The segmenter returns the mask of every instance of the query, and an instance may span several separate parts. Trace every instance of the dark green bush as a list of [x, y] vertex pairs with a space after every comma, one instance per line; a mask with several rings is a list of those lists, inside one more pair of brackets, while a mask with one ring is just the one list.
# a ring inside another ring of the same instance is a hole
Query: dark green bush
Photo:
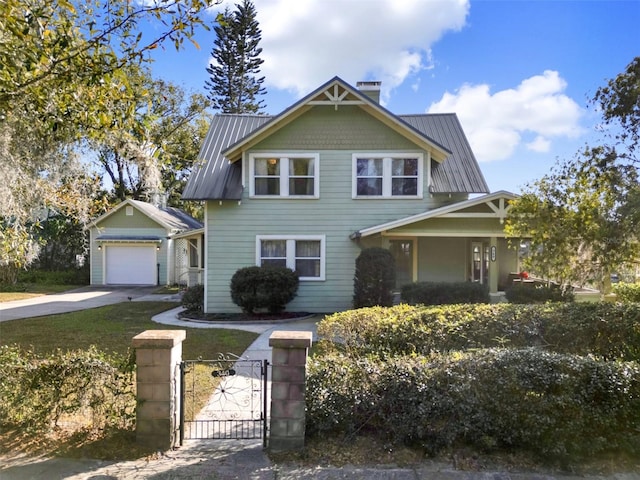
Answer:
[[584, 355], [592, 354], [611, 360], [640, 361], [640, 304], [586, 303], [562, 303], [538, 305], [516, 305], [503, 303], [497, 304], [448, 305], [430, 307], [401, 305], [389, 308], [375, 307], [337, 313], [326, 317], [318, 326], [318, 335], [330, 342], [329, 347], [340, 349], [355, 357], [373, 355], [389, 357], [414, 353], [426, 355], [432, 353], [476, 348], [537, 346], [561, 353]]
[[416, 305], [420, 304], [429, 305], [456, 304], [461, 303], [490, 303], [488, 286], [473, 282], [416, 282], [402, 287], [401, 294], [402, 301], [411, 305]]
[[613, 293], [615, 293], [618, 301], [625, 302], [640, 302], [640, 283], [629, 283], [619, 282], [621, 283], [614, 284], [612, 288]]
[[187, 311], [196, 312], [202, 312], [204, 308], [204, 285], [195, 285], [186, 289], [183, 294], [181, 300], [181, 304]]
[[356, 358], [335, 355], [315, 358], [310, 362], [307, 383], [307, 432], [311, 434], [372, 432], [391, 441], [420, 445], [432, 453], [453, 445], [466, 444], [484, 450], [498, 448], [525, 450], [546, 459], [580, 460], [609, 451], [616, 451], [636, 457], [640, 454], [640, 368], [636, 362], [606, 362], [592, 358], [558, 354], [532, 348], [519, 350], [495, 349], [427, 356], [398, 356], [383, 362], [371, 358]]
[[87, 350], [63, 352], [57, 351], [43, 358], [14, 346], [0, 346], [0, 425], [18, 427], [34, 431], [49, 430], [67, 415], [87, 417], [87, 410], [91, 415], [92, 426], [101, 427], [131, 428], [135, 420], [136, 401], [133, 376], [134, 366], [133, 354], [125, 357], [107, 355], [93, 347]]
[[290, 269], [284, 267], [266, 266], [253, 266], [239, 269], [233, 276], [231, 282], [231, 297], [234, 303], [240, 307], [244, 312], [252, 314], [257, 310], [266, 308], [271, 313], [278, 313], [284, 311], [286, 304], [296, 297], [299, 281], [297, 274]]
[[395, 286], [396, 277], [395, 270], [395, 262], [393, 257], [389, 250], [377, 247], [362, 250], [355, 263], [354, 290], [353, 306], [357, 308], [375, 306], [391, 306], [393, 303], [393, 290]]
[[90, 274], [88, 264], [86, 267], [55, 271], [50, 270], [34, 269], [19, 272], [18, 279], [19, 283], [51, 285], [88, 285], [90, 282]]
[[574, 299], [573, 289], [569, 286], [563, 286], [555, 284], [548, 285], [538, 284], [528, 284], [515, 284], [509, 287], [505, 292], [506, 298], [510, 303], [525, 304], [533, 304], [553, 302], [572, 302]]

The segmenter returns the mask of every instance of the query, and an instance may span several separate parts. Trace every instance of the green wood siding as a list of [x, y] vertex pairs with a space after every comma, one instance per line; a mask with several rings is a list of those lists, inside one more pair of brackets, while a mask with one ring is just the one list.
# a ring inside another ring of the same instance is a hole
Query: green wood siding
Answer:
[[[349, 309], [352, 305], [355, 260], [360, 252], [360, 244], [348, 237], [355, 231], [419, 213], [467, 198], [467, 196], [428, 195], [427, 154], [406, 139], [356, 107], [340, 106], [337, 111], [332, 107], [314, 108], [245, 152], [244, 173], [245, 186], [242, 201], [208, 201], [206, 208], [207, 248], [206, 308], [208, 312], [227, 312], [238, 311], [238, 307], [231, 301], [229, 287], [231, 277], [240, 268], [256, 264], [256, 235], [324, 235], [326, 239], [325, 281], [301, 281], [297, 296], [286, 309], [322, 313]], [[352, 152], [423, 152], [425, 161], [423, 179], [423, 199], [352, 199]], [[249, 198], [249, 153], [319, 153], [319, 199]], [[380, 242], [379, 236], [377, 240], [363, 240], [366, 244]], [[456, 280], [463, 280], [465, 275], [456, 273]], [[464, 259], [460, 259], [460, 269], [464, 268]], [[452, 249], [452, 245], [445, 242], [444, 247]], [[452, 252], [449, 257], [459, 260]]]
[[[247, 187], [241, 204], [231, 201], [220, 203], [215, 201], [207, 202], [208, 255], [207, 264], [207, 308], [209, 312], [222, 312], [237, 311], [237, 307], [230, 301], [229, 282], [236, 270], [244, 266], [255, 265], [255, 243], [257, 235], [326, 235], [326, 281], [301, 281], [297, 297], [287, 306], [288, 310], [301, 310], [313, 312], [331, 312], [351, 308], [352, 302], [355, 259], [360, 251], [359, 245], [348, 237], [358, 229], [380, 224], [440, 206], [437, 202], [440, 198], [432, 198], [428, 195], [423, 199], [352, 199], [352, 151], [320, 151], [320, 197], [316, 199], [249, 199]], [[283, 152], [284, 148], [277, 148], [278, 152]], [[245, 177], [248, 186], [249, 179]]]
[[164, 232], [164, 227], [150, 218], [146, 215], [134, 207], [133, 208], [133, 215], [129, 216], [126, 215], [127, 206], [124, 206], [114, 213], [102, 220], [97, 226], [101, 229], [120, 229], [124, 228], [149, 229], [156, 229], [160, 228]]
[[340, 106], [337, 110], [329, 106], [317, 106], [299, 117], [293, 122], [279, 130], [251, 150], [288, 149], [298, 149], [319, 151], [328, 149], [378, 151], [415, 150], [416, 146], [404, 137], [389, 128], [356, 106]]

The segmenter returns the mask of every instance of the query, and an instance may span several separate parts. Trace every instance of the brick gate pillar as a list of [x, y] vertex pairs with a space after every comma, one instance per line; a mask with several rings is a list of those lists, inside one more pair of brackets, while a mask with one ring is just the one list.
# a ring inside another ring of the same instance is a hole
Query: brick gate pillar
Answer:
[[309, 348], [312, 344], [312, 333], [300, 331], [274, 331], [269, 338], [269, 344], [272, 348], [271, 412], [270, 420], [269, 449], [274, 452], [303, 449], [304, 445], [305, 427], [305, 412], [306, 408], [305, 399], [306, 363]]
[[137, 397], [136, 420], [136, 440], [139, 444], [161, 450], [166, 450], [176, 445], [179, 439], [179, 417], [181, 397], [179, 375], [179, 365], [182, 360], [182, 343], [186, 337], [186, 330], [147, 330], [133, 338], [133, 346], [136, 352], [136, 375]]

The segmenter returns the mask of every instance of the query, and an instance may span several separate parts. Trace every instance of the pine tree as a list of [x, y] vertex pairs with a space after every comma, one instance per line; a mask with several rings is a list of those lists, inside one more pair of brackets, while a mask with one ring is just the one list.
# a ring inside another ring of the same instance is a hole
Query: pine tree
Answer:
[[213, 60], [207, 68], [210, 78], [205, 83], [205, 88], [208, 92], [208, 98], [213, 102], [213, 108], [224, 113], [258, 113], [264, 106], [264, 101], [255, 98], [266, 93], [262, 85], [265, 77], [259, 77], [260, 65], [264, 62], [259, 56], [263, 49], [258, 46], [261, 39], [261, 32], [256, 17], [256, 10], [251, 0], [244, 0], [241, 4], [236, 5], [236, 10], [232, 13], [228, 7], [219, 18], [218, 23], [215, 27], [216, 38], [212, 52]]

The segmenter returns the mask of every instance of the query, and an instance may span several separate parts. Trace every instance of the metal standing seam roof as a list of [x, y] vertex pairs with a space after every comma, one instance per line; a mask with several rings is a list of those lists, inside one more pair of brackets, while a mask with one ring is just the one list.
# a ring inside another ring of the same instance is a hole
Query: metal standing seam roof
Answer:
[[[240, 200], [242, 196], [242, 175], [240, 162], [231, 163], [221, 154], [224, 150], [275, 117], [264, 115], [229, 114], [221, 114], [214, 117], [200, 152], [200, 163], [195, 165], [181, 198], [188, 200]], [[489, 189], [456, 115], [452, 114], [432, 114], [398, 115], [397, 118], [453, 152], [442, 163], [432, 162], [432, 193], [488, 193]]]
[[273, 116], [244, 114], [219, 114], [214, 117], [202, 145], [199, 156], [200, 161], [193, 168], [182, 195], [183, 199], [192, 200], [227, 199], [238, 200], [242, 199], [242, 175], [240, 162], [232, 163], [222, 156], [221, 152], [273, 118]]
[[150, 218], [174, 230], [179, 231], [189, 230], [202, 228], [203, 224], [190, 216], [183, 211], [173, 207], [157, 207], [152, 204], [135, 200], [129, 200], [131, 204], [138, 208]]

